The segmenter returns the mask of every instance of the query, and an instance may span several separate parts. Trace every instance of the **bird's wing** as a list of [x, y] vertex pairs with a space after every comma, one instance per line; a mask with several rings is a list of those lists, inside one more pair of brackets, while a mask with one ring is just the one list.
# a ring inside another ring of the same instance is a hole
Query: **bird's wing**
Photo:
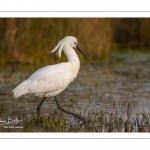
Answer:
[[47, 66], [38, 70], [33, 74], [26, 80], [16, 87], [13, 91], [15, 97], [17, 98], [21, 96], [22, 95], [29, 93], [39, 94], [42, 93], [50, 93], [65, 89], [73, 79], [73, 78], [72, 74], [69, 69], [63, 66], [57, 65], [50, 65], [52, 66]]
[[70, 71], [66, 68], [60, 67], [62, 68], [58, 67], [54, 66], [56, 67], [46, 67], [42, 69], [39, 70], [31, 76], [28, 80], [31, 84], [29, 88], [28, 87], [29, 92], [34, 93], [40, 93], [55, 92], [62, 89], [66, 88], [68, 85], [72, 80], [72, 75]]

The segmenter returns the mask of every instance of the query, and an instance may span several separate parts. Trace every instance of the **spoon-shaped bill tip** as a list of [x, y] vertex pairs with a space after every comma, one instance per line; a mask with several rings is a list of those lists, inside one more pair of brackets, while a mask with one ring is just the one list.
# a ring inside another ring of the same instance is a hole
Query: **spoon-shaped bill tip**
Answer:
[[86, 55], [80, 48], [79, 45], [76, 45], [76, 47], [85, 58], [94, 66], [97, 71], [97, 68], [93, 63]]

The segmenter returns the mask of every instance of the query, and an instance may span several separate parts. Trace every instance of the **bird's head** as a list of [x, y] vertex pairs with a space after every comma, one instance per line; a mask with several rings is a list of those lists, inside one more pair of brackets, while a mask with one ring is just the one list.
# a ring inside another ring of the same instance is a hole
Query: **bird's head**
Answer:
[[83, 56], [89, 60], [89, 61], [95, 68], [97, 70], [96, 66], [92, 63], [92, 62], [80, 48], [79, 46], [76, 38], [72, 36], [66, 36], [66, 37], [59, 41], [57, 45], [55, 47], [51, 52], [53, 53], [58, 49], [57, 55], [60, 57], [61, 57], [61, 53], [64, 47], [69, 45], [69, 46], [73, 48], [77, 48], [81, 53], [83, 55], [85, 55]]
[[67, 36], [65, 37], [61, 40], [60, 40], [53, 50], [51, 52], [53, 53], [58, 49], [57, 55], [60, 57], [61, 57], [61, 53], [63, 49], [64, 46], [69, 44], [72, 48], [76, 48], [77, 44], [77, 39], [75, 37], [71, 36]]
[[76, 38], [71, 36], [68, 37], [68, 42], [72, 48], [76, 48], [76, 47], [78, 43]]

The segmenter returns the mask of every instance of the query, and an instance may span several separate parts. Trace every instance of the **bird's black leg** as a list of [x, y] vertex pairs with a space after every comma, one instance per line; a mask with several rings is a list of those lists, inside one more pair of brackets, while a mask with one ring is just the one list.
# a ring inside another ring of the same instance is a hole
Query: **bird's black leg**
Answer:
[[42, 105], [46, 98], [47, 97], [43, 97], [43, 98], [39, 104], [38, 103], [37, 110], [37, 116], [40, 116], [40, 109]]
[[85, 119], [81, 116], [77, 114], [75, 114], [64, 109], [60, 107], [60, 106], [55, 96], [54, 96], [58, 109], [64, 112], [74, 116], [79, 119], [83, 121], [83, 123], [86, 123]]

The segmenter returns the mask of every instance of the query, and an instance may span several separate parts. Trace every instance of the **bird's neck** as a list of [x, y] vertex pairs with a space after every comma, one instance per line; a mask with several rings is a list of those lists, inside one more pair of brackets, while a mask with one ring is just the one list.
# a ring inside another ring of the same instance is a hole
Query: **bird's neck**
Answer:
[[69, 47], [69, 50], [68, 47], [65, 47], [64, 50], [64, 52], [68, 60], [68, 61], [72, 66], [74, 76], [75, 78], [78, 73], [80, 66], [80, 61], [78, 56], [73, 48]]

